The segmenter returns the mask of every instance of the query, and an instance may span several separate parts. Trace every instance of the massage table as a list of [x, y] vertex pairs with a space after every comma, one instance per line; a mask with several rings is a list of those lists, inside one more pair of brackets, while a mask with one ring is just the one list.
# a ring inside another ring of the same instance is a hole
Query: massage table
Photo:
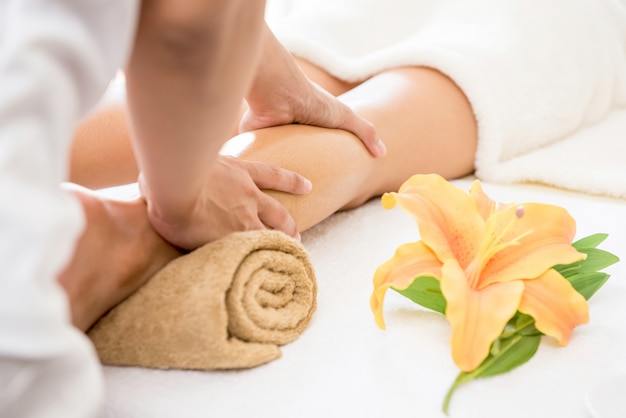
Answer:
[[[338, 213], [302, 234], [302, 243], [310, 255], [318, 281], [317, 310], [307, 330], [295, 341], [282, 347], [283, 358], [252, 369], [235, 371], [199, 371], [157, 370], [129, 367], [104, 367], [106, 395], [100, 418], [171, 417], [183, 418], [218, 417], [336, 417], [349, 416], [372, 417], [446, 417], [441, 409], [443, 398], [458, 373], [450, 354], [450, 328], [444, 316], [421, 307], [393, 291], [388, 292], [384, 309], [387, 329], [383, 331], [375, 325], [369, 306], [373, 273], [378, 266], [391, 257], [398, 245], [419, 239], [416, 226], [410, 217], [399, 209], [384, 210], [377, 198], [356, 209]], [[529, 362], [506, 374], [473, 381], [457, 389], [449, 407], [449, 416], [454, 418], [517, 417], [560, 417], [577, 418], [626, 416], [626, 264], [622, 262], [605, 269], [612, 277], [589, 301], [590, 322], [574, 330], [569, 345], [561, 347], [552, 339], [544, 336], [536, 354]], [[626, 200], [597, 196], [535, 184], [496, 184], [483, 182], [484, 189], [495, 200], [506, 202], [536, 201], [564, 206], [577, 221], [577, 239], [601, 231], [610, 235], [600, 247], [626, 260]], [[136, 184], [101, 191], [106, 195], [125, 198], [136, 194]], [[452, 182], [466, 191], [474, 178], [469, 176]]]

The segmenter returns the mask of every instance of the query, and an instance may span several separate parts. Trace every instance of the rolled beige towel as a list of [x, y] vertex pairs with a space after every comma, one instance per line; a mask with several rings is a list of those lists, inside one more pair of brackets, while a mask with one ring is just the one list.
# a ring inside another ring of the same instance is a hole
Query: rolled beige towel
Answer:
[[88, 332], [102, 364], [168, 369], [226, 369], [249, 368], [269, 362], [282, 356], [278, 346], [291, 342], [301, 334], [309, 323], [316, 306], [317, 284], [308, 255], [300, 243], [278, 231], [251, 231], [233, 234], [204, 246], [171, 262], [136, 292], [100, 319]]

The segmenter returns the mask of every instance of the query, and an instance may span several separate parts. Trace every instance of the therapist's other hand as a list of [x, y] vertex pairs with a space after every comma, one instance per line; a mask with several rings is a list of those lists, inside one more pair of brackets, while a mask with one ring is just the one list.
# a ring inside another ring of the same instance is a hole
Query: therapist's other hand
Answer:
[[384, 144], [378, 137], [374, 126], [338, 99], [308, 79], [295, 60], [280, 43], [266, 24], [263, 55], [251, 87], [245, 98], [248, 106], [239, 126], [241, 132], [281, 125], [296, 123], [349, 131], [358, 137], [373, 156], [383, 156], [386, 151]]
[[244, 132], [279, 125], [296, 123], [343, 130], [351, 132], [358, 137], [373, 156], [383, 156], [386, 151], [384, 144], [377, 136], [374, 126], [369, 122], [357, 114], [349, 107], [321, 88], [305, 79], [300, 86], [300, 91], [292, 90], [274, 89], [261, 100], [254, 102], [248, 101], [248, 108], [242, 119], [239, 131]]
[[161, 219], [148, 211], [153, 226], [165, 240], [185, 250], [192, 250], [233, 232], [250, 230], [271, 229], [279, 230], [299, 240], [299, 234], [296, 223], [285, 207], [275, 199], [262, 191], [263, 189], [280, 191], [295, 194], [305, 194], [311, 192], [311, 182], [298, 173], [265, 163], [249, 161], [227, 156], [219, 156], [212, 167], [208, 182], [191, 213], [187, 216], [173, 220]]

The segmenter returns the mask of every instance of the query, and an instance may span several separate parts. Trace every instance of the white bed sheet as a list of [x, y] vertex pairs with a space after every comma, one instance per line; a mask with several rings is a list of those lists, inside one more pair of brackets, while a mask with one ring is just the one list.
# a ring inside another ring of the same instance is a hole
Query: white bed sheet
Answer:
[[[369, 307], [373, 273], [378, 265], [389, 258], [400, 244], [418, 239], [417, 229], [409, 216], [397, 209], [385, 211], [376, 199], [355, 210], [336, 214], [321, 224], [303, 234], [303, 243], [310, 253], [319, 284], [318, 309], [310, 326], [298, 340], [284, 347], [282, 359], [251, 370], [214, 372], [149, 370], [136, 368], [105, 367], [106, 399], [101, 418], [170, 417], [345, 417], [444, 417], [441, 406], [444, 395], [458, 372], [451, 359], [449, 345], [449, 326], [443, 316], [423, 309], [393, 292], [389, 293], [385, 304], [386, 332], [375, 326]], [[613, 276], [590, 301], [590, 323], [576, 329], [568, 346], [560, 347], [545, 336], [537, 353], [527, 364], [507, 374], [472, 382], [458, 390], [450, 406], [450, 418], [488, 417], [553, 417], [586, 418], [591, 416], [585, 404], [586, 395], [595, 385], [626, 371], [626, 201], [586, 195], [535, 185], [499, 185], [483, 183], [488, 194], [500, 201], [536, 201], [561, 205], [569, 210], [578, 222], [578, 238], [597, 232], [610, 233], [609, 238], [600, 246], [625, 260], [605, 270]], [[134, 186], [106, 191], [121, 197], [134, 193]], [[472, 178], [453, 181], [464, 189], [469, 188]], [[626, 384], [617, 391], [626, 399]]]

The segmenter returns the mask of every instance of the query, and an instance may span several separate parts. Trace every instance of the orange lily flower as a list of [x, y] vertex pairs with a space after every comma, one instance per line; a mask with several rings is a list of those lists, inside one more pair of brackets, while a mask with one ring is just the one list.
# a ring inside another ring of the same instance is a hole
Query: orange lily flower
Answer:
[[370, 303], [377, 325], [384, 329], [382, 310], [385, 293], [390, 286], [400, 290], [407, 289], [416, 277], [431, 276], [440, 280], [441, 289], [447, 303], [445, 314], [451, 326], [451, 343], [453, 360], [462, 371], [472, 371], [487, 357], [492, 343], [502, 332], [507, 322], [518, 310], [534, 317], [538, 331], [556, 338], [561, 345], [567, 344], [572, 330], [578, 325], [588, 322], [588, 307], [585, 299], [552, 267], [558, 264], [568, 264], [586, 258], [571, 245], [575, 234], [575, 222], [565, 209], [552, 205], [533, 203], [498, 205], [484, 193], [479, 181], [474, 182], [468, 194], [437, 175], [415, 175], [402, 185], [398, 193], [388, 193], [383, 196], [383, 206], [389, 210], [397, 204], [413, 216], [418, 225], [421, 241], [401, 246], [393, 257], [378, 268], [374, 276], [374, 289]]

